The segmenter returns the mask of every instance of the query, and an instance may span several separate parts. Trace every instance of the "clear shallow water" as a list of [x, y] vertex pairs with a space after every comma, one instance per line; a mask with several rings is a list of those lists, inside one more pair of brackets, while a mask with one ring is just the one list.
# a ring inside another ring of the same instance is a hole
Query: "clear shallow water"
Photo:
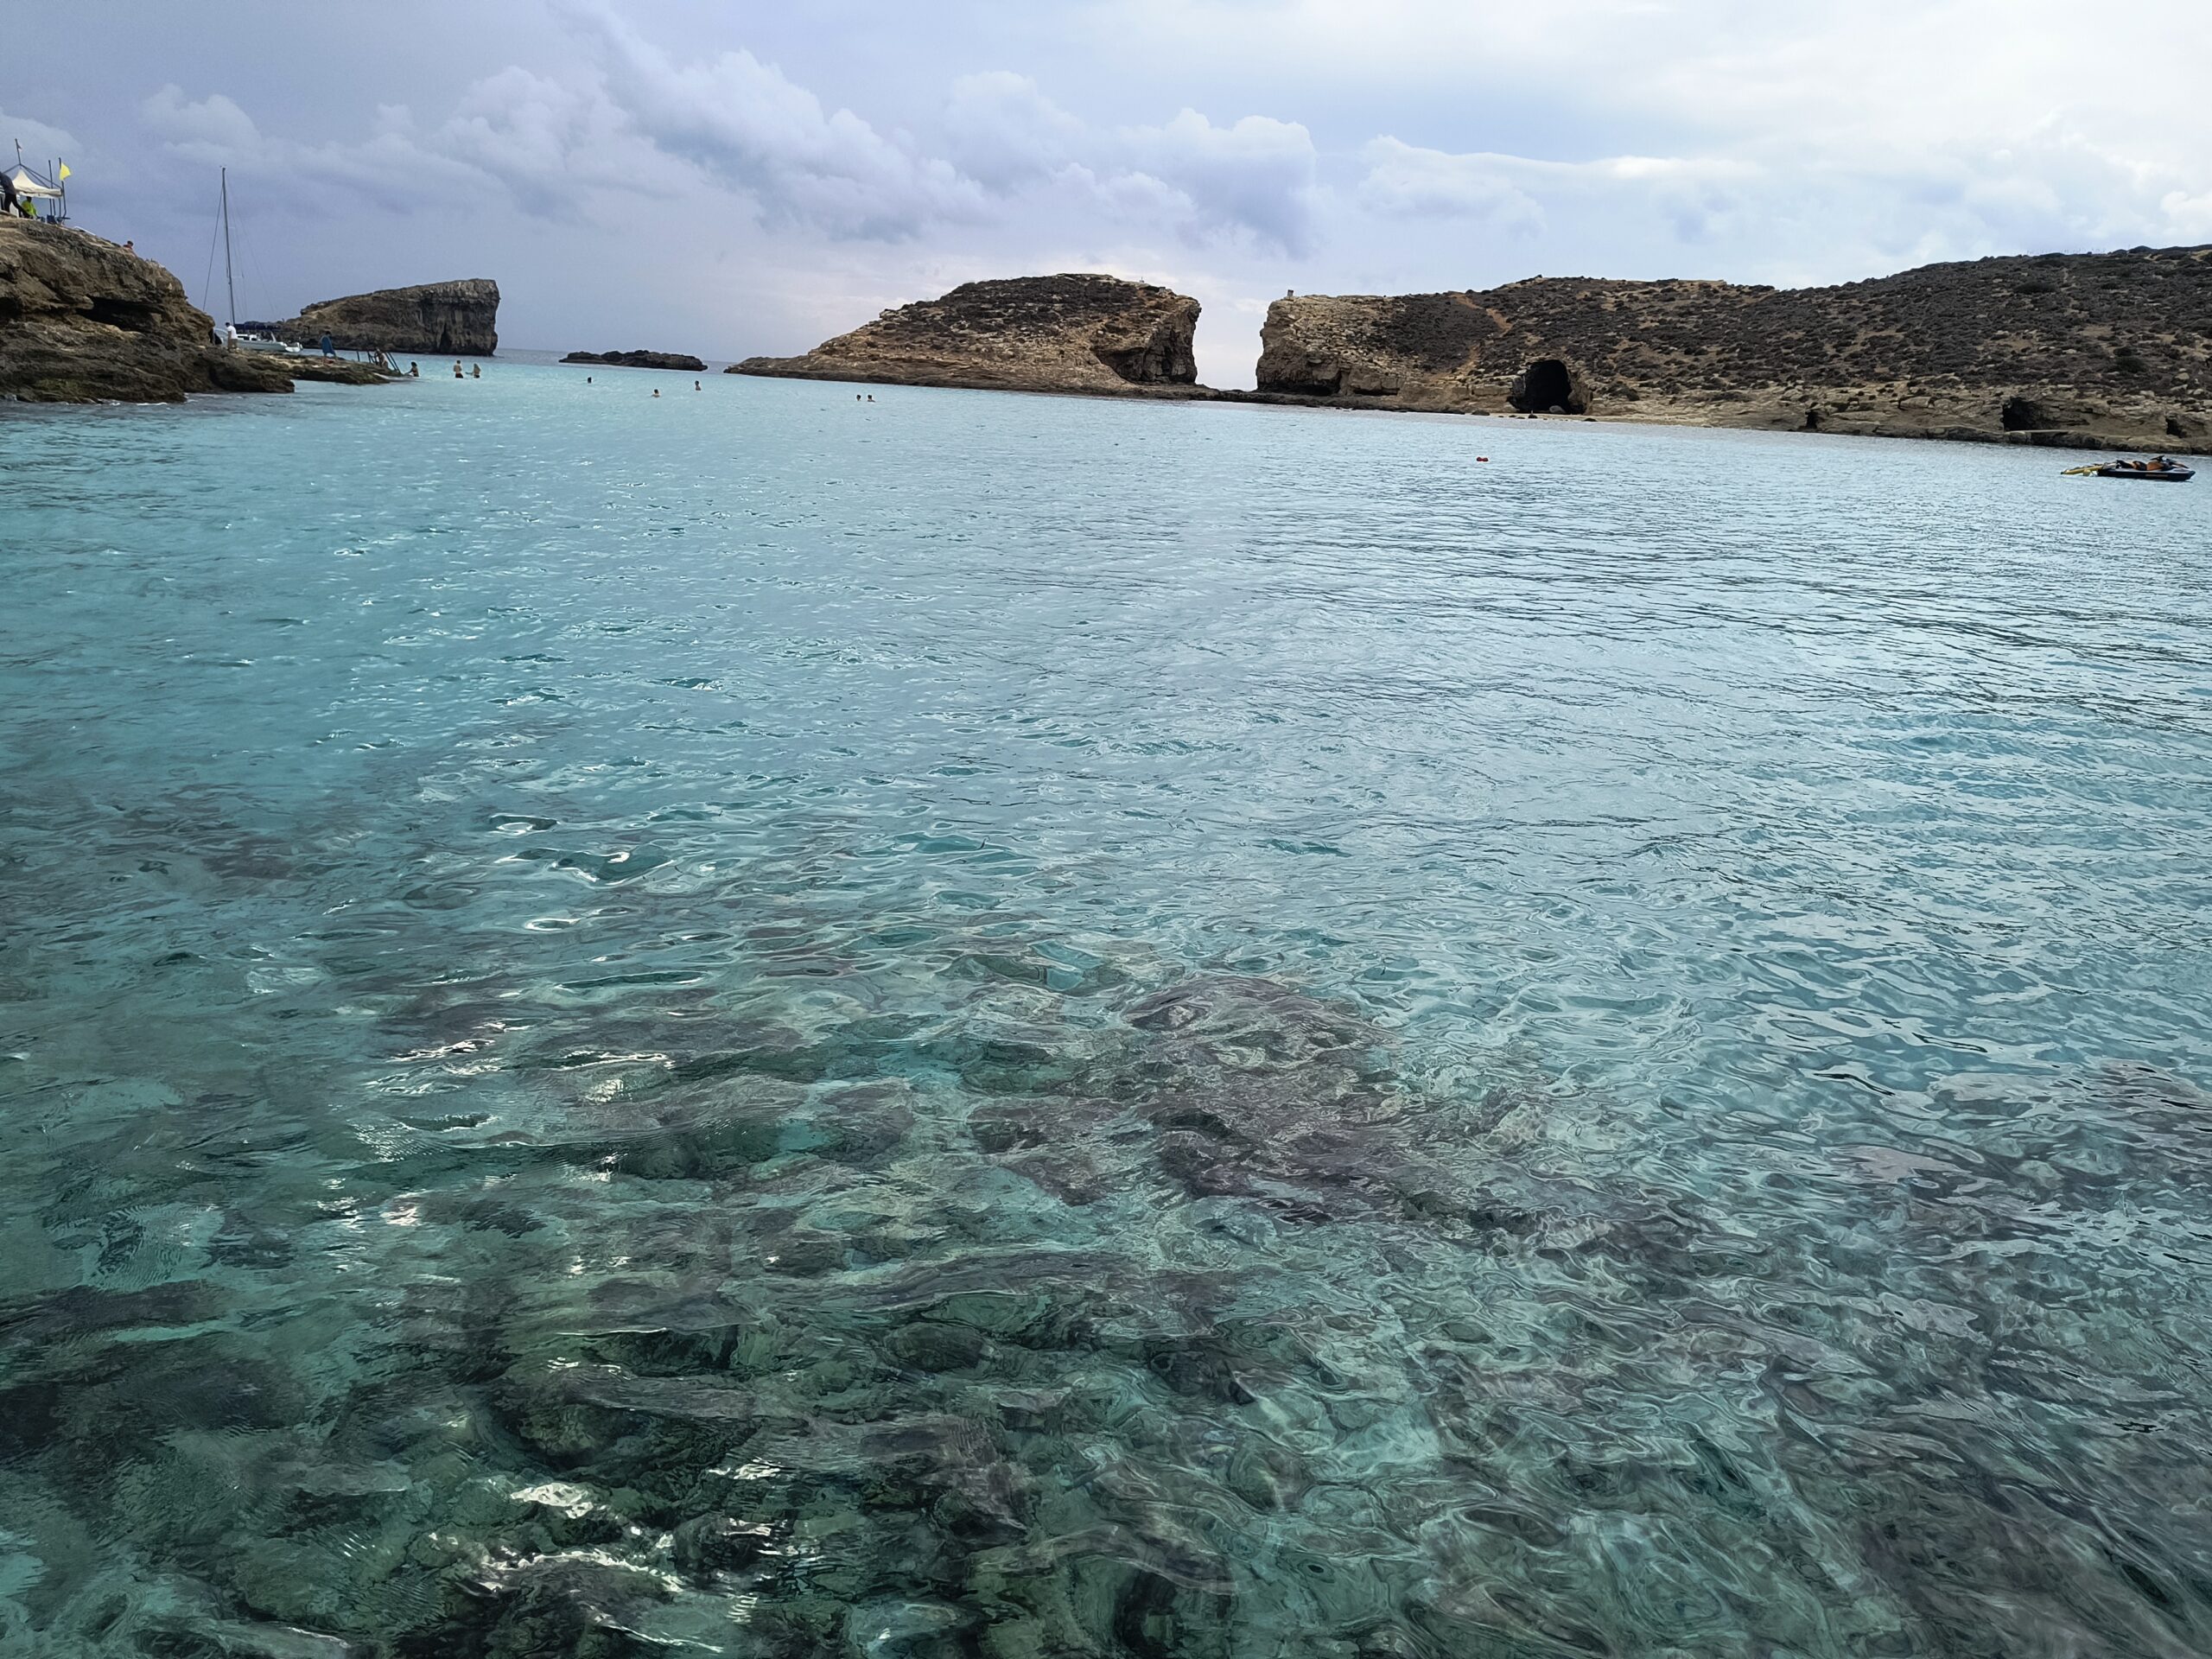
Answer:
[[0, 842], [0, 1651], [41, 1654], [1045, 1656], [2184, 1655], [2212, 1649], [2211, 1102], [2212, 495], [2058, 479], [2063, 458], [1986, 448], [884, 391], [857, 410], [837, 387], [497, 365], [484, 381], [0, 419], [13, 486], [7, 523]]

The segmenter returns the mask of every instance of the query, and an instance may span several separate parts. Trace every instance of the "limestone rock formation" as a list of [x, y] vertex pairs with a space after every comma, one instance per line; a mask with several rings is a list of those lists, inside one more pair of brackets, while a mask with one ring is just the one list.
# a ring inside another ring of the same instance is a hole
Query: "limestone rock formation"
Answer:
[[289, 391], [291, 378], [280, 360], [217, 348], [210, 318], [188, 302], [181, 283], [167, 269], [87, 232], [63, 226], [0, 219], [0, 397], [41, 402], [175, 402], [196, 391]]
[[499, 289], [496, 282], [482, 278], [444, 282], [377, 291], [308, 305], [297, 318], [268, 326], [279, 338], [303, 344], [315, 344], [327, 331], [339, 350], [373, 350], [454, 356], [489, 356], [496, 353]]
[[377, 385], [404, 376], [379, 369], [368, 362], [339, 357], [327, 358], [314, 354], [285, 357], [280, 360], [283, 370], [294, 381], [305, 380], [347, 385]]
[[1991, 258], [1936, 265], [1838, 287], [1786, 290], [1709, 282], [1535, 278], [1490, 290], [1393, 296], [1302, 296], [1274, 302], [1263, 328], [1258, 395], [1271, 400], [1504, 414], [1557, 412], [1689, 423], [2212, 453], [2212, 247]]
[[561, 359], [563, 363], [633, 367], [670, 371], [703, 372], [707, 365], [701, 359], [689, 354], [640, 350], [598, 353], [578, 351], [569, 353]]
[[823, 379], [1099, 394], [1198, 395], [1192, 346], [1199, 302], [1169, 289], [1104, 275], [1084, 273], [969, 283], [938, 298], [899, 308], [798, 358], [751, 358], [733, 366], [730, 372]]

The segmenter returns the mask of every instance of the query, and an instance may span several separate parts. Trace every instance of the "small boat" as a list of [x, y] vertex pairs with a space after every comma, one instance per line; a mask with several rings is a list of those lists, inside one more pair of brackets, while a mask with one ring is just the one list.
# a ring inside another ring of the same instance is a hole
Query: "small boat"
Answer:
[[2123, 461], [2067, 469], [2065, 475], [2104, 477], [2152, 481], [2187, 482], [2195, 476], [2194, 470], [2187, 465], [2162, 455], [2152, 461]]
[[307, 354], [301, 346], [277, 339], [272, 334], [240, 330], [226, 338], [226, 343], [234, 349], [299, 356]]

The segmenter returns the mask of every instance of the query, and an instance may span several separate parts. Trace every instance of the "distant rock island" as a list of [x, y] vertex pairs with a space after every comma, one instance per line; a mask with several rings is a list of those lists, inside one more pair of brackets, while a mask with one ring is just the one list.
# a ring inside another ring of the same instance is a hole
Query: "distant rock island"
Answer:
[[964, 283], [939, 299], [904, 306], [797, 358], [749, 358], [729, 372], [843, 380], [1503, 415], [1543, 414], [1705, 425], [2034, 443], [2063, 447], [2212, 453], [2212, 247], [1999, 257], [1941, 264], [1841, 286], [1787, 289], [1698, 280], [1531, 279], [1496, 289], [1408, 296], [1288, 296], [1270, 305], [1252, 393], [1198, 387], [1192, 347], [1198, 303], [1169, 290], [1096, 274]]
[[2007, 257], [1938, 264], [1837, 287], [1781, 289], [1711, 282], [1536, 278], [1493, 289], [1405, 296], [1288, 296], [1269, 306], [1256, 378], [1263, 398], [1347, 406], [1494, 413], [1547, 412], [1698, 424], [2120, 448], [2212, 449], [2212, 247]]
[[1098, 274], [1064, 274], [965, 283], [938, 298], [900, 307], [798, 358], [748, 358], [727, 372], [753, 375], [1033, 391], [1199, 396], [1192, 346], [1199, 302], [1166, 289]]
[[281, 357], [222, 350], [214, 344], [212, 319], [189, 303], [177, 278], [163, 267], [95, 236], [68, 226], [0, 218], [0, 398], [36, 402], [175, 402], [193, 392], [220, 391], [283, 392], [291, 390], [292, 375]]
[[703, 360], [693, 355], [641, 350], [599, 353], [578, 351], [569, 353], [560, 359], [564, 363], [610, 365], [672, 371], [702, 372], [707, 366]]
[[460, 356], [492, 356], [496, 351], [499, 288], [493, 280], [479, 278], [435, 283], [372, 292], [310, 304], [296, 318], [278, 322], [241, 325], [254, 332], [269, 332], [282, 340], [312, 346], [327, 332], [337, 349]]

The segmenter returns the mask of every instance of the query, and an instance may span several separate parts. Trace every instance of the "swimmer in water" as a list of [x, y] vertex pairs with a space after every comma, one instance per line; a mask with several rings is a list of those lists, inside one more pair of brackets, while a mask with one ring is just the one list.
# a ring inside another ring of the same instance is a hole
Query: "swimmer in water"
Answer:
[[480, 379], [480, 365], [471, 365], [471, 378]]
[[695, 392], [702, 390], [701, 383], [695, 379], [695, 384], [694, 385]]
[[659, 397], [661, 394], [659, 389], [656, 387], [652, 391], [652, 397], [656, 398]]
[[453, 370], [454, 378], [458, 379], [464, 378], [462, 366], [459, 360], [455, 360]]
[[419, 378], [419, 363], [416, 361], [410, 361], [409, 374], [410, 378]]

